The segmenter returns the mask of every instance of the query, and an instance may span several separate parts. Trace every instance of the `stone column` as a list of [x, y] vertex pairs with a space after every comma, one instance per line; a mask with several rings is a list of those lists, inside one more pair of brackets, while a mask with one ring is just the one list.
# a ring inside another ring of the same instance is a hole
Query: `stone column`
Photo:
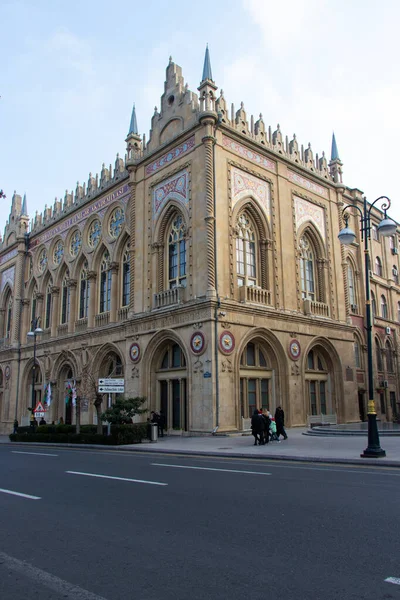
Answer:
[[51, 337], [57, 337], [57, 330], [59, 318], [59, 300], [60, 288], [56, 286], [52, 286], [51, 289], [52, 298], [51, 317]]
[[97, 284], [96, 286], [97, 273], [94, 271], [89, 271], [87, 276], [87, 280], [89, 285], [89, 296], [88, 317], [88, 321], [87, 328], [94, 328], [94, 319], [96, 312]]
[[22, 302], [21, 328], [21, 343], [24, 344], [27, 342], [27, 334], [30, 329], [31, 318], [30, 307], [30, 300], [25, 298]]
[[117, 318], [118, 296], [118, 276], [119, 264], [115, 262], [110, 263], [111, 277], [111, 294], [110, 313], [109, 322], [116, 322]]
[[76, 311], [76, 300], [77, 284], [77, 280], [69, 279], [67, 283], [69, 288], [70, 298], [70, 303], [68, 323], [68, 333], [72, 333], [75, 331]]
[[206, 135], [202, 139], [205, 150], [205, 171], [206, 211], [205, 217], [207, 234], [207, 296], [215, 296], [215, 259], [214, 236], [214, 223], [215, 219], [214, 208], [214, 171], [213, 148], [215, 141], [212, 128], [214, 123], [214, 119], [206, 119], [201, 122], [205, 125]]

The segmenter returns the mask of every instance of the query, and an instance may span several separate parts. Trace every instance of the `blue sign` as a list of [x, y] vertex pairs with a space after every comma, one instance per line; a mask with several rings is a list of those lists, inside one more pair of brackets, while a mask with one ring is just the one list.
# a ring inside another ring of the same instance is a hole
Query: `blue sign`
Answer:
[[203, 375], [204, 378], [211, 378], [211, 373], [209, 372], [205, 372]]

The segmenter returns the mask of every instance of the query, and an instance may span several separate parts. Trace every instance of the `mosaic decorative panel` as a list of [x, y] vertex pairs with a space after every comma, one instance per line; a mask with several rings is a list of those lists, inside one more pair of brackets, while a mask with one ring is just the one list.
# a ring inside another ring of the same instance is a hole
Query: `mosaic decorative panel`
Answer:
[[150, 164], [146, 168], [146, 175], [150, 175], [179, 157], [186, 153], [190, 150], [195, 147], [195, 136], [193, 136], [182, 144], [174, 148], [164, 155], [157, 160]]
[[288, 168], [288, 176], [289, 180], [298, 185], [306, 189], [311, 192], [315, 193], [325, 198], [329, 197], [327, 189], [301, 176], [296, 173], [291, 171]]
[[225, 136], [223, 136], [222, 139], [223, 146], [228, 148], [244, 158], [265, 168], [273, 172], [276, 172], [276, 164], [275, 162], [256, 152], [255, 152], [244, 146]]
[[15, 266], [12, 266], [1, 273], [1, 285], [0, 290], [2, 293], [7, 283], [10, 285], [11, 289], [13, 289], [15, 273]]
[[157, 216], [168, 199], [172, 198], [185, 205], [188, 205], [189, 195], [189, 174], [187, 168], [186, 170], [181, 171], [168, 179], [164, 180], [154, 187], [153, 192], [153, 219], [157, 217]]
[[47, 242], [53, 238], [58, 234], [62, 236], [74, 225], [86, 221], [88, 217], [94, 213], [98, 213], [117, 199], [126, 202], [129, 196], [129, 188], [128, 184], [125, 184], [115, 191], [101, 198], [79, 211], [69, 218], [63, 221], [53, 228], [48, 230], [41, 235], [35, 238], [30, 244], [30, 248], [33, 249], [43, 243]]
[[255, 197], [264, 208], [268, 217], [270, 216], [270, 185], [265, 181], [236, 168], [232, 167], [231, 172], [232, 198], [232, 206], [234, 206], [238, 200], [249, 195]]
[[12, 250], [0, 257], [0, 264], [3, 264], [9, 260], [10, 260], [18, 255], [18, 249], [16, 248]]
[[312, 203], [302, 198], [296, 197], [294, 199], [295, 203], [295, 207], [296, 229], [298, 230], [303, 223], [307, 221], [311, 221], [316, 227], [324, 240], [326, 236], [325, 227], [324, 212], [323, 208]]

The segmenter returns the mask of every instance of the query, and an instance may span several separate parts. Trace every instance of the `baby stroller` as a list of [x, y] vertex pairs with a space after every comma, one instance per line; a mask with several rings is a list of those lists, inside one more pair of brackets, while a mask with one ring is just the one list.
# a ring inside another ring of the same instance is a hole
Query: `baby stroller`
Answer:
[[270, 437], [270, 442], [275, 441], [279, 443], [280, 441], [277, 434], [277, 430], [276, 423], [274, 418], [271, 418], [270, 423], [269, 433]]

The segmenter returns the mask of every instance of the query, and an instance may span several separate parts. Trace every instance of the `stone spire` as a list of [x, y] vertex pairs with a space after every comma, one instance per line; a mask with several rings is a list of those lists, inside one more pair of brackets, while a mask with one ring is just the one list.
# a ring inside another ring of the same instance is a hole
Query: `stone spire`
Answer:
[[342, 183], [342, 168], [343, 164], [339, 157], [335, 136], [334, 132], [332, 138], [331, 159], [329, 165], [329, 171], [332, 178], [335, 183]]
[[138, 129], [136, 115], [135, 107], [135, 103], [134, 102], [133, 106], [130, 125], [128, 136], [131, 134], [138, 135]]
[[212, 74], [210, 58], [208, 46], [208, 44], [207, 43], [206, 49], [204, 63], [203, 69], [202, 82], [206, 81], [207, 80], [213, 81]]
[[23, 197], [22, 208], [21, 212], [21, 216], [28, 216], [27, 207], [27, 205], [26, 192]]

